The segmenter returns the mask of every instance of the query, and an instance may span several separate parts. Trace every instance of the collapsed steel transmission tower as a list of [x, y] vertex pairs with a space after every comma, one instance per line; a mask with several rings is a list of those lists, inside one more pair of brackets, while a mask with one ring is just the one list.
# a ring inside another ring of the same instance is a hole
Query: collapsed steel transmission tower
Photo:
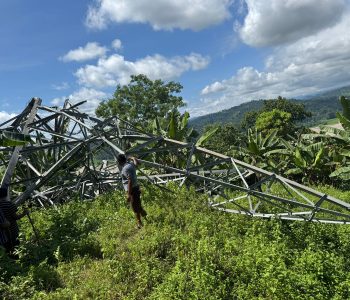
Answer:
[[[275, 174], [230, 157], [199, 147], [194, 143], [186, 143], [147, 133], [115, 116], [102, 120], [79, 111], [79, 107], [85, 102], [72, 104], [67, 100], [62, 108], [43, 106], [40, 99], [34, 97], [21, 114], [0, 125], [8, 131], [30, 134], [32, 142], [25, 146], [1, 147], [1, 167], [4, 172], [1, 185], [10, 187], [12, 199], [17, 206], [26, 201], [34, 201], [43, 206], [51, 205], [70, 200], [78, 196], [85, 199], [93, 199], [96, 195], [121, 187], [119, 173], [114, 157], [120, 153], [137, 156], [141, 162], [139, 178], [160, 185], [173, 180], [181, 185], [193, 185], [197, 191], [208, 195], [209, 204], [212, 208], [227, 212], [257, 217], [345, 224], [350, 224], [350, 204]], [[251, 174], [256, 175], [257, 181], [252, 183], [247, 180]]]

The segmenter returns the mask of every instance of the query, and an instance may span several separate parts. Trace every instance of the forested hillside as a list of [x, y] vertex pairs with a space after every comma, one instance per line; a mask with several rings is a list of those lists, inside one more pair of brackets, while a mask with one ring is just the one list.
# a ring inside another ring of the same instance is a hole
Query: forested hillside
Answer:
[[[313, 126], [324, 122], [329, 119], [335, 118], [335, 114], [337, 111], [341, 111], [341, 106], [338, 100], [339, 96], [343, 95], [344, 96], [350, 95], [350, 87], [344, 87], [342, 88], [330, 91], [320, 94], [306, 97], [305, 99], [295, 100], [291, 100], [305, 105], [305, 109], [311, 112], [312, 116], [303, 121], [304, 126]], [[259, 110], [263, 105], [263, 100], [255, 100], [253, 101], [247, 102], [235, 107], [215, 113], [206, 115], [196, 118], [191, 119], [190, 123], [196, 129], [200, 131], [207, 125], [215, 123], [225, 124], [226, 123], [232, 123], [239, 126], [244, 116], [247, 112]]]

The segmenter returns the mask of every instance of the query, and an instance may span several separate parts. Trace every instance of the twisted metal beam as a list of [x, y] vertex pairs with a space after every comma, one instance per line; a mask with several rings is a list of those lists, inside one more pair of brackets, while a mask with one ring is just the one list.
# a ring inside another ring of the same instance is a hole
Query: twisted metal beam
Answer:
[[115, 160], [117, 154], [137, 155], [142, 163], [139, 178], [160, 185], [173, 181], [181, 185], [190, 185], [195, 187], [198, 192], [208, 195], [209, 205], [214, 209], [226, 212], [256, 217], [328, 223], [350, 224], [350, 204], [283, 177], [225, 155], [197, 146], [193, 143], [186, 143], [147, 133], [116, 116], [104, 120], [82, 113], [79, 109], [84, 102], [72, 104], [67, 100], [62, 108], [42, 106], [40, 99], [33, 99], [21, 114], [0, 126], [11, 124], [6, 130], [17, 132], [30, 133], [33, 142], [25, 146], [13, 148], [1, 148], [5, 158], [2, 165], [7, 168], [2, 181], [3, 185], [10, 186], [14, 202], [19, 205], [26, 201], [35, 201], [44, 207], [76, 198], [91, 199], [97, 195], [110, 190], [121, 188], [119, 173]]

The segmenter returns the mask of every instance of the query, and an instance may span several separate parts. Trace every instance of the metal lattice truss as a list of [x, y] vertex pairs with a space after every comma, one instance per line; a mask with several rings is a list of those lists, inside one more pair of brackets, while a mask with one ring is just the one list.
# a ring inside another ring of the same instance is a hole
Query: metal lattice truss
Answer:
[[0, 151], [4, 175], [2, 181], [2, 186], [10, 186], [13, 201], [18, 205], [26, 201], [34, 201], [43, 206], [52, 205], [76, 198], [91, 199], [97, 195], [121, 187], [119, 172], [115, 158], [120, 153], [137, 156], [141, 163], [139, 170], [139, 179], [150, 181], [154, 184], [160, 186], [171, 181], [184, 185], [193, 185], [198, 192], [208, 195], [209, 204], [212, 208], [231, 213], [242, 214], [254, 217], [275, 218], [290, 220], [350, 224], [349, 204], [305, 186], [272, 173], [227, 156], [197, 146], [193, 143], [186, 143], [146, 133], [116, 116], [103, 120], [88, 115], [78, 110], [82, 102], [74, 105], [66, 101], [63, 108], [42, 106], [40, 99], [34, 98], [21, 114], [0, 125], [8, 131], [19, 132], [32, 135], [32, 143], [14, 148], [3, 147]]

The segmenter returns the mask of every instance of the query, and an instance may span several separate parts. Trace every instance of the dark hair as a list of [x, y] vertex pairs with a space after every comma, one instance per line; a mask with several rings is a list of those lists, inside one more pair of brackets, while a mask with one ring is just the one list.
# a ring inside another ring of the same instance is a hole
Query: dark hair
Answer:
[[8, 196], [8, 189], [6, 188], [0, 188], [0, 199], [5, 198]]
[[117, 156], [117, 160], [118, 164], [122, 164], [126, 163], [127, 160], [125, 155], [124, 154], [120, 154]]

